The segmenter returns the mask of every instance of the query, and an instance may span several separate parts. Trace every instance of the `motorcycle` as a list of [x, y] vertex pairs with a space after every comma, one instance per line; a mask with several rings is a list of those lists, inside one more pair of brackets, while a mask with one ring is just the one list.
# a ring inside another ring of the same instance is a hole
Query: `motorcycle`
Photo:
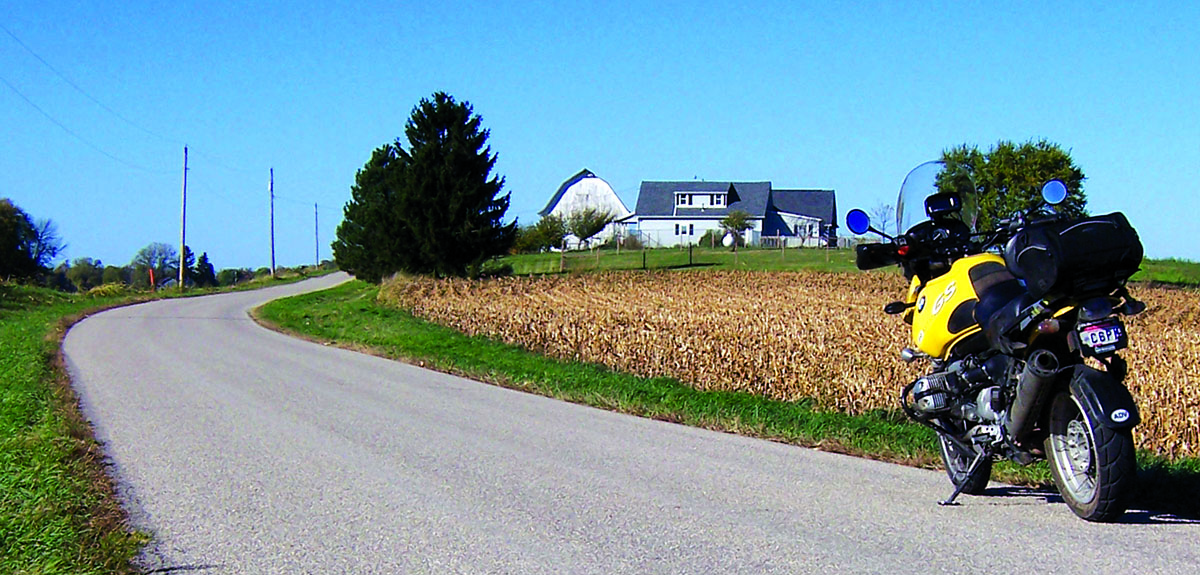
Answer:
[[883, 309], [911, 324], [911, 345], [899, 353], [904, 361], [928, 360], [929, 373], [904, 386], [899, 397], [902, 410], [912, 419], [935, 430], [944, 464], [954, 491], [941, 505], [953, 505], [961, 494], [981, 495], [989, 483], [993, 461], [1003, 457], [1024, 465], [1046, 458], [1063, 500], [1076, 515], [1088, 521], [1114, 521], [1126, 512], [1138, 468], [1131, 429], [1141, 421], [1138, 409], [1124, 382], [1128, 365], [1117, 353], [1129, 344], [1123, 317], [1143, 312], [1146, 305], [1131, 296], [1125, 284], [1141, 263], [1144, 252], [1136, 231], [1121, 212], [1091, 217], [1067, 217], [1054, 209], [1068, 197], [1066, 185], [1054, 179], [1042, 187], [1043, 204], [999, 221], [995, 230], [975, 231], [973, 184], [962, 188], [964, 174], [951, 174], [940, 161], [918, 165], [904, 180], [896, 210], [897, 234], [894, 238], [874, 228], [868, 215], [858, 208], [847, 213], [847, 227], [856, 234], [875, 233], [885, 241], [856, 246], [856, 266], [863, 271], [898, 264], [911, 284], [904, 300], [890, 303]]

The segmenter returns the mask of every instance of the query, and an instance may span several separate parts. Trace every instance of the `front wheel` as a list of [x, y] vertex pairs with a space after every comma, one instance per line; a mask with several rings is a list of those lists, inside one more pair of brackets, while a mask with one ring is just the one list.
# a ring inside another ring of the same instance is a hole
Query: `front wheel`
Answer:
[[971, 495], [980, 495], [986, 490], [991, 474], [992, 462], [990, 458], [983, 461], [973, 476], [968, 473], [970, 467], [975, 459], [979, 454], [978, 448], [972, 445], [973, 449], [965, 449], [950, 439], [944, 433], [938, 433], [942, 457], [949, 479], [956, 488], [961, 488], [961, 492]]
[[1136, 457], [1130, 429], [1112, 430], [1099, 423], [1099, 418], [1067, 391], [1060, 391], [1054, 397], [1051, 404], [1049, 422], [1049, 435], [1045, 441], [1045, 448], [1056, 485], [1069, 508], [1078, 516], [1089, 521], [1106, 522], [1115, 520], [1125, 512], [1136, 475]]

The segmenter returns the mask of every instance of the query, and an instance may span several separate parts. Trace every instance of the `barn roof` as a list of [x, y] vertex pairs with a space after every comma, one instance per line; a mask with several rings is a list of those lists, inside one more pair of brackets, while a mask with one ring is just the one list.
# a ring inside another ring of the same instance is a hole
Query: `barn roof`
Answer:
[[585, 168], [562, 183], [543, 210], [537, 213], [541, 216], [545, 216], [551, 213], [566, 191], [569, 188], [584, 178], [595, 177], [597, 176], [588, 169]]

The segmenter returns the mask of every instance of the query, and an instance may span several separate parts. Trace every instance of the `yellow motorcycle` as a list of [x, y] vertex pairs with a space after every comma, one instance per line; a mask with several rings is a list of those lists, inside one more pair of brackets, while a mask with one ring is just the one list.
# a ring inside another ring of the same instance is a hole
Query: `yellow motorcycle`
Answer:
[[1079, 218], [1063, 217], [1053, 209], [1067, 198], [1067, 186], [1055, 179], [1042, 186], [1043, 205], [1000, 221], [996, 230], [975, 231], [971, 192], [945, 191], [956, 178], [940, 161], [920, 165], [905, 178], [896, 210], [898, 233], [894, 238], [874, 228], [867, 213], [855, 208], [846, 215], [847, 227], [857, 235], [875, 233], [885, 241], [857, 245], [856, 266], [864, 270], [899, 264], [911, 283], [904, 300], [888, 304], [884, 310], [911, 324], [911, 344], [899, 353], [904, 361], [929, 360], [930, 372], [903, 387], [900, 405], [910, 418], [936, 430], [944, 463], [955, 491], [942, 505], [953, 505], [960, 494], [981, 494], [986, 489], [994, 460], [1003, 457], [1024, 465], [1047, 458], [1062, 498], [1073, 512], [1088, 521], [1113, 521], [1125, 513], [1136, 476], [1136, 457], [1131, 431], [1140, 421], [1137, 406], [1123, 383], [1128, 365], [1117, 353], [1128, 345], [1128, 335], [1120, 316], [1140, 313], [1146, 306], [1132, 297], [1124, 285], [1142, 261], [1143, 250], [1136, 231], [1121, 213]]

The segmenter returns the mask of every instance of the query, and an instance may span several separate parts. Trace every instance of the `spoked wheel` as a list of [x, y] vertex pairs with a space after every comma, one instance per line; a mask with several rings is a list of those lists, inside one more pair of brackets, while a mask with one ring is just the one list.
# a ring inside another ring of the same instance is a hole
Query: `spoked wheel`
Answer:
[[1065, 502], [1074, 513], [1085, 520], [1103, 522], [1113, 521], [1125, 513], [1136, 472], [1136, 458], [1130, 429], [1113, 430], [1099, 424], [1097, 416], [1084, 407], [1067, 390], [1056, 394], [1051, 405], [1048, 436], [1045, 442], [1045, 447], [1055, 482]]
[[982, 462], [973, 477], [969, 474], [969, 470], [979, 453], [978, 448], [965, 449], [950, 439], [945, 434], [939, 433], [939, 442], [943, 461], [950, 480], [956, 488], [961, 488], [961, 492], [972, 495], [983, 494], [991, 477], [992, 461], [989, 457]]

